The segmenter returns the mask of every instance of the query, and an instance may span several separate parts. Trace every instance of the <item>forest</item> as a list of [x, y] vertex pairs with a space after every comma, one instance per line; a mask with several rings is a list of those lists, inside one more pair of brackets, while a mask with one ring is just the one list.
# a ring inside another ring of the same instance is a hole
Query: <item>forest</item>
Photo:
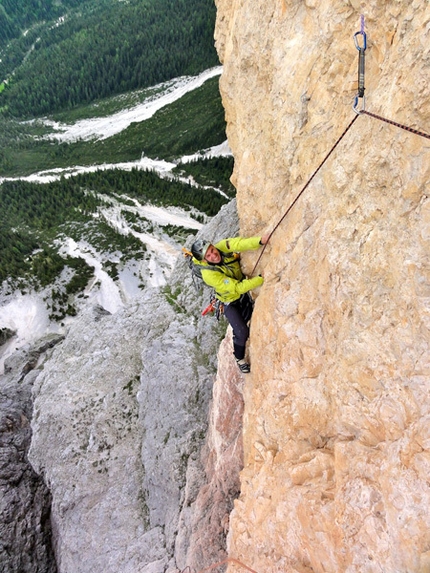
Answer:
[[85, 2], [85, 0], [63, 0], [60, 2], [53, 0], [0, 0], [0, 47], [7, 43], [7, 41], [20, 36], [22, 32], [41, 20], [52, 20], [59, 17], [65, 13], [68, 8], [74, 8]]
[[206, 185], [221, 189], [231, 198], [235, 197], [236, 191], [230, 180], [232, 174], [234, 163], [233, 157], [217, 157], [201, 159], [184, 164], [179, 164], [172, 172], [177, 173], [185, 172], [190, 175], [201, 185]]
[[[134, 197], [142, 204], [152, 204], [162, 206], [175, 206], [196, 212], [212, 216], [229, 200], [214, 189], [202, 189], [180, 181], [160, 178], [155, 172], [135, 169], [128, 171], [114, 169], [81, 175], [46, 184], [32, 183], [20, 180], [3, 182], [0, 186], [0, 281], [32, 275], [36, 278], [37, 286], [43, 286], [64, 268], [64, 263], [52, 247], [55, 239], [67, 230], [68, 235], [80, 240], [84, 227], [89, 233], [94, 227], [94, 215], [104, 203], [103, 196], [114, 197], [123, 196], [123, 202]], [[132, 236], [127, 238], [119, 235], [101, 221], [97, 225], [99, 234], [106, 245], [101, 245], [103, 249], [122, 250], [126, 257], [128, 248], [133, 253], [144, 250], [144, 246]], [[212, 180], [222, 181], [231, 166], [231, 158], [218, 158], [216, 162], [212, 161]], [[38, 250], [45, 254], [35, 256]], [[232, 196], [231, 190], [225, 189]]]
[[[145, 244], [131, 233], [121, 234], [112, 226], [106, 213], [113, 203], [120, 208], [120, 215], [135, 233], [157, 234], [180, 244], [197, 230], [172, 225], [159, 225], [142, 217], [131, 209], [136, 203], [180, 207], [202, 224], [236, 193], [230, 182], [233, 165], [233, 157], [201, 159], [180, 164], [180, 158], [223, 143], [226, 139], [224, 114], [216, 76], [162, 109], [149, 119], [134, 123], [116, 135], [102, 140], [82, 140], [60, 143], [52, 139], [51, 121], [70, 125], [79, 120], [110, 115], [143, 102], [166, 89], [161, 83], [185, 75], [192, 76], [219, 64], [214, 45], [215, 4], [213, 0], [0, 0], [0, 176], [14, 179], [0, 181], [0, 282], [3, 294], [43, 289], [44, 298], [55, 321], [76, 313], [75, 305], [95, 271], [83, 259], [67, 256], [60, 249], [67, 237], [91, 246], [103, 260], [103, 268], [116, 281], [120, 264], [112, 253], [120, 253], [121, 264], [130, 259], [134, 262], [148, 257]], [[167, 159], [178, 164], [171, 178], [162, 178], [153, 171], [111, 169], [83, 174], [44, 184], [28, 182], [18, 178], [34, 173], [77, 165], [95, 165], [139, 160], [143, 156]], [[189, 177], [200, 186], [183, 181]]]
[[77, 185], [84, 189], [95, 190], [106, 195], [115, 194], [123, 194], [130, 197], [137, 197], [141, 203], [149, 203], [161, 206], [174, 206], [184, 208], [188, 210], [192, 207], [213, 217], [228, 200], [215, 190], [209, 189], [204, 190], [179, 181], [161, 178], [153, 171], [143, 171], [135, 168], [130, 171], [125, 171], [117, 169], [80, 174], [74, 178]]
[[[213, 38], [215, 7], [213, 0], [129, 0], [125, 2], [106, 0], [68, 1], [61, 4], [69, 8], [67, 16], [55, 23], [42, 23], [37, 19], [58, 17], [61, 11], [56, 2], [44, 2], [36, 0], [0, 0], [0, 30], [3, 23], [0, 51], [0, 112], [6, 117], [29, 118], [51, 113], [139, 88], [144, 88], [181, 75], [195, 75], [208, 68], [219, 64]], [[23, 32], [23, 24], [31, 27], [18, 36], [19, 29]], [[25, 6], [28, 6], [28, 15], [23, 17]]]
[[[7, 279], [14, 280], [20, 277], [30, 279], [29, 275], [39, 281], [39, 286], [45, 286], [53, 276], [62, 270], [64, 262], [50, 245], [60, 226], [66, 222], [75, 221], [85, 222], [101, 202], [95, 196], [84, 192], [72, 182], [61, 181], [56, 184], [42, 185], [33, 184], [22, 181], [3, 182], [0, 188], [0, 210], [1, 214], [0, 225], [0, 283]], [[42, 265], [41, 269], [37, 265], [38, 261]], [[46, 256], [41, 256], [41, 251]]]
[[[132, 123], [128, 128], [116, 135], [100, 141], [95, 140], [58, 143], [53, 145], [51, 139], [40, 139], [48, 131], [38, 122], [19, 123], [12, 120], [0, 120], [0, 176], [12, 176], [23, 175], [57, 167], [67, 167], [74, 164], [86, 165], [138, 160], [144, 154], [149, 157], [173, 160], [183, 155], [192, 154], [198, 150], [218, 145], [226, 140], [224, 112], [218, 87], [219, 77], [214, 77], [203, 84], [200, 88], [193, 90], [171, 104], [160, 110], [151, 118], [142, 122]], [[117, 98], [109, 98], [96, 107], [100, 112], [102, 105], [106, 108], [113, 107]], [[93, 105], [75, 110], [74, 114], [89, 114], [93, 109]], [[129, 94], [130, 99], [136, 94], [134, 92]], [[67, 122], [71, 121], [67, 113]]]

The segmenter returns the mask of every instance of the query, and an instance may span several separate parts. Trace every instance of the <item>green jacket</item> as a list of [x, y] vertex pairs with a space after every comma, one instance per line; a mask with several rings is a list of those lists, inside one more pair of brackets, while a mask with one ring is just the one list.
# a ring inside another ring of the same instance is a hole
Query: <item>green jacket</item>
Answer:
[[215, 289], [216, 298], [222, 302], [229, 303], [239, 299], [241, 295], [263, 284], [264, 280], [262, 276], [258, 276], [248, 279], [245, 278], [240, 267], [239, 256], [235, 253], [251, 250], [256, 250], [261, 247], [260, 241], [260, 237], [243, 238], [237, 237], [222, 240], [214, 245], [220, 252], [223, 260], [218, 264], [211, 264], [204, 260], [200, 262], [193, 257], [193, 263], [200, 267], [203, 280], [207, 285]]

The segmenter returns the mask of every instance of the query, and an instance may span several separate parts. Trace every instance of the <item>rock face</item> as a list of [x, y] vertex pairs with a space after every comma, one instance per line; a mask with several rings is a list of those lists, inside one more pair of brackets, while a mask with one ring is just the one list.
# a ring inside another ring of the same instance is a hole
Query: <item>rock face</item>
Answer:
[[[228, 531], [230, 573], [244, 570], [239, 562], [259, 573], [427, 573], [430, 569], [430, 383], [429, 379], [430, 333], [430, 203], [427, 190], [430, 178], [429, 140], [366, 115], [356, 117], [350, 106], [357, 91], [357, 54], [352, 35], [360, 29], [360, 10], [365, 10], [368, 45], [366, 52], [366, 109], [422, 131], [430, 131], [429, 74], [430, 6], [424, 2], [345, 2], [281, 0], [216, 0], [218, 11], [216, 42], [224, 67], [221, 84], [235, 169], [241, 232], [246, 236], [272, 230], [303, 188], [303, 193], [274, 233], [257, 270], [264, 270], [265, 282], [257, 298], [251, 329], [251, 376], [240, 377], [231, 355], [231, 333], [224, 324], [200, 315], [208, 294], [195, 295], [185, 261], [179, 261], [171, 281], [162, 291], [146, 290], [138, 301], [114, 315], [92, 311], [80, 316], [43, 366], [33, 354], [24, 364], [14, 356], [1, 383], [2, 416], [1, 541], [7, 572], [88, 573], [172, 573], [190, 568], [198, 572], [226, 558], [225, 537]], [[237, 233], [234, 203], [223, 210], [203, 232], [209, 241]], [[308, 181], [349, 124], [349, 130], [308, 186]], [[256, 261], [254, 253], [242, 259], [250, 274]]]
[[[226, 324], [199, 314], [208, 302], [208, 291], [196, 294], [186, 262], [179, 260], [170, 284], [162, 290], [145, 290], [141, 299], [114, 315], [95, 310], [83, 314], [73, 323], [64, 341], [45, 363], [34, 384], [33, 433], [29, 458], [38, 475], [42, 477], [52, 497], [51, 517], [56, 561], [59, 573], [172, 573], [190, 566], [200, 569], [224, 558], [229, 515], [239, 491], [239, 471], [242, 466], [241, 425], [243, 402], [237, 368], [231, 352], [231, 337], [222, 343], [230, 348], [221, 353], [219, 359], [224, 365], [222, 378], [215, 379], [218, 347], [226, 332]], [[236, 204], [232, 201], [204, 230], [205, 238], [212, 240], [237, 233]], [[209, 417], [214, 422], [208, 432]]]
[[[228, 553], [259, 573], [290, 572], [430, 572], [430, 366], [430, 273], [429, 258], [430, 236], [430, 157], [428, 140], [364, 114], [357, 119], [274, 234], [258, 268], [265, 270], [265, 283], [257, 300], [250, 337], [253, 371], [244, 386], [244, 468], [241, 474], [241, 494], [232, 514]], [[360, 14], [364, 11], [368, 43], [366, 53], [366, 110], [416, 129], [430, 132], [430, 5], [426, 2], [345, 2], [280, 0], [276, 2], [216, 0], [218, 10], [216, 36], [217, 48], [224, 66], [220, 84], [228, 123], [228, 139], [236, 161], [234, 171], [241, 231], [246, 235], [272, 230], [354, 117], [351, 104], [357, 89], [358, 54], [352, 36], [361, 29]], [[255, 262], [254, 255], [246, 261], [250, 273]], [[231, 563], [229, 571], [243, 570]]]
[[41, 478], [35, 472], [28, 462], [28, 453], [31, 437], [30, 423], [32, 415], [32, 386], [39, 371], [35, 368], [41, 356], [61, 341], [61, 337], [55, 335], [46, 338], [31, 348], [23, 348], [5, 363], [5, 374], [1, 377], [0, 396], [0, 555], [1, 569], [3, 573], [57, 573], [52, 544], [52, 532], [50, 519], [51, 497], [48, 489]]
[[[232, 354], [231, 328], [221, 344], [218, 356], [218, 372], [213, 391], [213, 399], [210, 410], [208, 433], [202, 453], [205, 480], [196, 497], [193, 491], [194, 480], [187, 478], [186, 499], [195, 502], [191, 512], [192, 522], [190, 526], [183, 528], [177, 542], [177, 558], [180, 554], [181, 541], [190, 547], [184, 559], [180, 560], [181, 570], [190, 567], [192, 571], [200, 571], [206, 567], [211, 567], [227, 558], [225, 551], [230, 513], [233, 507], [233, 501], [239, 495], [239, 473], [242, 468], [243, 458], [242, 435], [243, 401], [243, 377], [239, 372]], [[182, 514], [182, 519], [186, 520], [187, 510]]]

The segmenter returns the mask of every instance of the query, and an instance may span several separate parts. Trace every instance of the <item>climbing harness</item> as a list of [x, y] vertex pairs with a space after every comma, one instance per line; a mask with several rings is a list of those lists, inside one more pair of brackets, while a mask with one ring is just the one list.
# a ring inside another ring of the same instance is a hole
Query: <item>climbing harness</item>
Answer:
[[[367, 46], [367, 37], [364, 28], [364, 17], [362, 14], [361, 19], [361, 30], [355, 33], [353, 37], [356, 48], [359, 52], [358, 65], [358, 91], [354, 101], [353, 110], [358, 114], [365, 109], [365, 98], [364, 94], [365, 90], [365, 53]], [[361, 99], [361, 110], [358, 110], [359, 99]], [[361, 41], [359, 38], [361, 35]]]
[[[362, 14], [361, 19], [361, 29], [353, 35], [355, 46], [359, 52], [358, 65], [358, 89], [357, 94], [354, 99], [353, 109], [356, 114], [346, 128], [317, 168], [313, 173], [310, 178], [297, 195], [269, 235], [267, 241], [264, 245], [255, 264], [250, 276], [254, 274], [268, 244], [272, 236], [287, 216], [316, 175], [331, 155], [346, 134], [360, 115], [366, 115], [395, 126], [425, 138], [430, 139], [430, 134], [404, 125], [367, 111], [365, 109], [365, 98], [364, 94], [365, 88], [365, 53], [367, 46], [367, 37], [364, 28], [364, 17]], [[360, 98], [361, 100], [361, 109], [358, 108]]]
[[[191, 271], [192, 278], [194, 286], [199, 293], [203, 281], [201, 273], [201, 270], [205, 270], [218, 271], [216, 267], [209, 265], [197, 265], [193, 263], [193, 255], [191, 251], [184, 247], [182, 247], [183, 254], [186, 259]], [[202, 317], [208, 314], [214, 315], [218, 321], [224, 313], [224, 303], [216, 298], [214, 291], [212, 291], [209, 304], [201, 313]], [[235, 253], [234, 256], [234, 260], [239, 259], [239, 254]]]

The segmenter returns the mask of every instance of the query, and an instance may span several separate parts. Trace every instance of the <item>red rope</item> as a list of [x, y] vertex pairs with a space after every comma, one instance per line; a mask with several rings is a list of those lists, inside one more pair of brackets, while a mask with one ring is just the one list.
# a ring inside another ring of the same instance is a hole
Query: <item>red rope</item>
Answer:
[[264, 253], [265, 249], [273, 234], [281, 224], [288, 214], [314, 178], [318, 172], [330, 156], [351, 127], [359, 115], [367, 115], [374, 118], [395, 126], [425, 138], [430, 139], [430, 135], [426, 133], [393, 121], [372, 113], [362, 109], [353, 119], [325, 157], [318, 167], [290, 205], [287, 210], [269, 235], [268, 239], [262, 250], [252, 271], [250, 276], [253, 275]]
[[361, 110], [363, 111], [360, 111], [360, 115], [367, 115], [382, 121], [400, 128], [425, 138], [430, 139], [430, 135], [426, 133], [407, 126], [401, 124], [391, 120], [385, 118], [365, 110]]
[[256, 263], [250, 276], [253, 275], [264, 253], [266, 246], [274, 233], [281, 224], [293, 207], [309, 185], [319, 171], [328, 159], [342, 139], [346, 134], [352, 126], [358, 117], [356, 114], [345, 130], [332, 147], [328, 154], [325, 157], [318, 167], [304, 186], [290, 205], [287, 210], [271, 232], [266, 243], [261, 251]]

